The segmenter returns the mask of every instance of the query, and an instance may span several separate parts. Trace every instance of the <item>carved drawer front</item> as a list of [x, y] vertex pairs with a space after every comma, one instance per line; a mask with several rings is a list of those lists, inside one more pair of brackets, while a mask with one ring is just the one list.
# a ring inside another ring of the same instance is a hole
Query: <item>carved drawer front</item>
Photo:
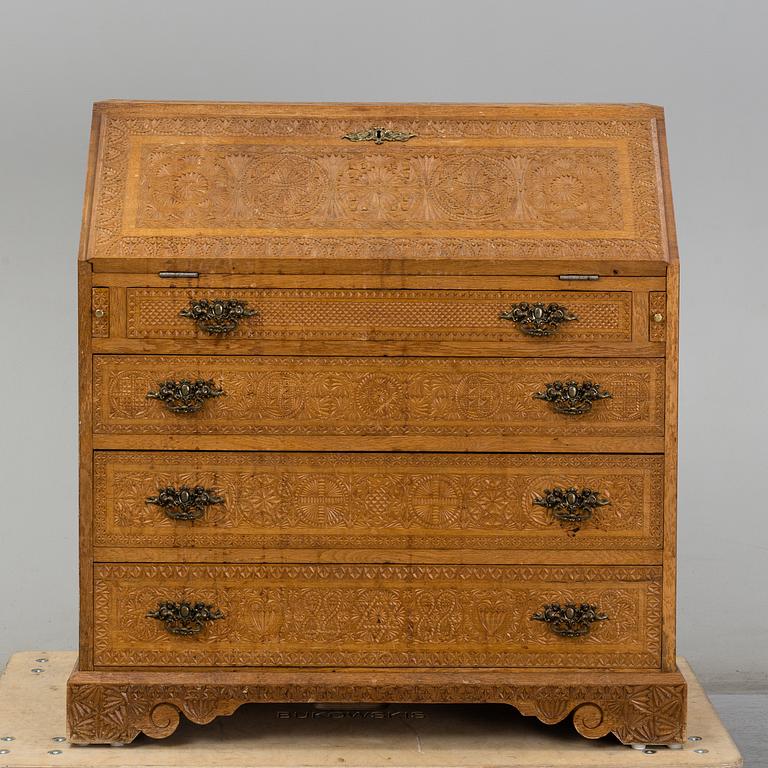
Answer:
[[94, 421], [96, 433], [172, 434], [502, 436], [659, 436], [663, 434], [664, 363], [656, 359], [552, 359], [384, 358], [189, 356], [98, 356], [94, 356]]
[[656, 668], [660, 665], [661, 567], [579, 567], [276, 565], [95, 564], [94, 657], [96, 666], [252, 666], [501, 667]]
[[530, 342], [533, 348], [542, 348], [549, 340], [630, 342], [632, 333], [632, 292], [441, 290], [367, 290], [127, 288], [127, 337], [177, 339], [224, 337], [249, 339], [378, 340]]
[[94, 454], [95, 544], [106, 546], [154, 547], [383, 548], [501, 549], [506, 548], [580, 549], [647, 549], [661, 546], [663, 456], [443, 454], [152, 452], [108, 452]]

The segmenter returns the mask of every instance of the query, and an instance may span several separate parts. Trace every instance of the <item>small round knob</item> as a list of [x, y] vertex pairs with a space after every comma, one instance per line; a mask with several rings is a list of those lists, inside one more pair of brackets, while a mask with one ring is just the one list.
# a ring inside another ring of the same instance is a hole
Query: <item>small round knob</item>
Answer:
[[663, 322], [664, 318], [664, 314], [658, 312], [653, 314], [652, 318], [655, 323], [659, 323]]
[[102, 318], [106, 315], [105, 310], [98, 308], [100, 309], [95, 309], [94, 314], [96, 318]]

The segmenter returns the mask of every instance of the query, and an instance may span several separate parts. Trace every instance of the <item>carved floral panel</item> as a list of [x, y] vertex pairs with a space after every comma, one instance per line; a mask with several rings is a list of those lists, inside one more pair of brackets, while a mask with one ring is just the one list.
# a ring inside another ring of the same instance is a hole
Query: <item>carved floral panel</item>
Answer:
[[[309, 565], [305, 566], [253, 565], [144, 565], [100, 564], [94, 565], [94, 660], [96, 665], [421, 666], [655, 667], [659, 664], [661, 613], [661, 569], [656, 567], [569, 567]], [[563, 638], [530, 617], [545, 603], [596, 603], [609, 617], [582, 638]], [[168, 600], [208, 603], [224, 615], [192, 637], [170, 634], [161, 623], [145, 614]]]
[[[95, 544], [112, 546], [343, 547], [370, 547], [499, 548], [637, 549], [661, 546], [663, 458], [656, 456], [540, 456], [439, 454], [122, 452], [96, 452], [94, 463]], [[600, 508], [587, 523], [564, 524], [535, 502], [550, 487], [596, 488], [610, 503]], [[202, 486], [218, 493], [224, 502], [208, 507], [201, 520], [191, 521], [172, 520], [161, 507], [146, 502], [163, 487]]]
[[[94, 420], [96, 433], [415, 435], [570, 435], [659, 436], [663, 435], [664, 363], [655, 359], [531, 359], [267, 357], [101, 356], [94, 356]], [[567, 379], [592, 380], [613, 395], [597, 403], [590, 412], [574, 418], [556, 413], [545, 403], [532, 397], [550, 381]], [[146, 395], [167, 379], [210, 379], [226, 393], [209, 402], [195, 415], [180, 415], [167, 410], [162, 403]]]
[[229, 143], [207, 137], [178, 144], [148, 141], [138, 142], [129, 174], [127, 198], [135, 207], [127, 211], [123, 231], [132, 234], [156, 234], [176, 230], [200, 230], [223, 234], [276, 228], [342, 230], [351, 226], [363, 230], [444, 230], [476, 228], [546, 233], [568, 232], [621, 236], [632, 232], [631, 214], [623, 144], [576, 140], [566, 146], [528, 145], [464, 147], [444, 146], [437, 140], [425, 148], [399, 147], [288, 145], [243, 142]]
[[226, 114], [215, 117], [185, 114], [181, 108], [176, 116], [104, 113], [89, 256], [135, 258], [382, 259], [480, 259], [549, 258], [664, 259], [666, 252], [658, 195], [659, 172], [654, 125], [647, 117], [620, 120], [514, 119], [486, 116], [481, 119], [402, 118], [400, 127], [418, 135], [409, 143], [380, 146], [348, 143], [341, 136], [359, 127], [359, 120]]

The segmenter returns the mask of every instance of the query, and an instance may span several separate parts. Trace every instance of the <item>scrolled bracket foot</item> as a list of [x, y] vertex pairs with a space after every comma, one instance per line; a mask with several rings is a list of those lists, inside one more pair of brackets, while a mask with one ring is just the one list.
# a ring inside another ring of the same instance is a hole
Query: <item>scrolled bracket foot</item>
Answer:
[[608, 734], [612, 729], [612, 724], [606, 719], [604, 711], [601, 707], [594, 703], [589, 702], [582, 704], [575, 709], [573, 713], [573, 723], [575, 728], [579, 734], [587, 738], [594, 739], [600, 738]]
[[153, 707], [146, 722], [140, 724], [143, 732], [151, 738], [160, 739], [170, 736], [178, 727], [180, 720], [180, 711], [175, 705], [167, 703], [159, 703]]

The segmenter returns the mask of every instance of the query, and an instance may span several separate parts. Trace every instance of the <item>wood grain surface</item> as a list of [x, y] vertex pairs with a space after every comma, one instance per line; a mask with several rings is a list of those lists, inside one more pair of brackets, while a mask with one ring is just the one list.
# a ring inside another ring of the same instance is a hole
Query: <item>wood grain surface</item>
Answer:
[[[577, 732], [594, 739], [613, 731], [623, 742], [680, 743], [685, 735], [685, 682], [675, 667], [677, 409], [679, 269], [662, 109], [647, 105], [249, 104], [173, 102], [101, 102], [94, 109], [79, 258], [80, 407], [80, 657], [69, 684], [68, 729], [74, 743], [130, 742], [140, 731], [160, 739], [173, 733], [181, 713], [200, 723], [252, 701], [505, 702], [550, 724], [572, 715]], [[254, 313], [225, 334], [213, 335], [180, 313], [198, 300], [243, 300]], [[561, 324], [551, 336], [532, 337], [499, 315], [520, 302], [561, 305], [578, 318]], [[551, 603], [592, 605], [607, 616], [578, 637], [561, 637], [532, 616]], [[181, 380], [207, 381], [224, 392], [193, 413], [175, 413], [149, 393]], [[553, 383], [572, 380], [611, 394], [580, 415], [564, 414], [536, 396]], [[186, 637], [174, 634], [152, 614], [163, 601], [201, 603], [222, 614]], [[584, 521], [564, 523], [538, 502], [551, 490], [592, 489], [604, 502]], [[195, 520], [177, 520], [151, 498], [198, 485], [216, 498]], [[394, 140], [356, 140], [372, 128]]]

